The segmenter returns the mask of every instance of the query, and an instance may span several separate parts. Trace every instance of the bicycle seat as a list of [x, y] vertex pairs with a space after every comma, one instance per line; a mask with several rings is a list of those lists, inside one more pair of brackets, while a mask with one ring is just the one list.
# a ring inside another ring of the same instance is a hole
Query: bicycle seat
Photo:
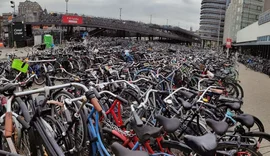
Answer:
[[207, 118], [206, 123], [216, 134], [221, 136], [225, 134], [227, 131], [229, 126], [228, 123], [221, 121], [216, 121], [212, 119], [208, 119]]
[[214, 156], [215, 154], [216, 149], [217, 145], [218, 145], [216, 136], [214, 134], [210, 133], [209, 133], [202, 136], [196, 136], [186, 135], [184, 138], [184, 142], [194, 151], [199, 154], [203, 156]]
[[171, 133], [175, 132], [180, 126], [181, 122], [180, 123], [179, 119], [175, 118], [167, 118], [161, 115], [157, 115], [159, 116], [156, 116], [157, 121], [161, 124], [166, 132]]
[[177, 101], [179, 101], [182, 106], [187, 110], [191, 109], [192, 108], [192, 104], [179, 97], [176, 97]]
[[141, 143], [143, 143], [151, 138], [155, 138], [159, 137], [162, 130], [162, 127], [159, 128], [146, 125], [140, 126], [142, 127], [137, 126], [136, 122], [133, 119], [131, 122], [131, 126], [134, 131], [139, 139]]
[[241, 108], [241, 104], [237, 102], [231, 102], [233, 103], [229, 102], [228, 102], [221, 104], [221, 106], [225, 106], [233, 110], [239, 110]]
[[241, 124], [247, 126], [245, 127], [249, 128], [253, 127], [255, 120], [254, 122], [254, 117], [252, 115], [246, 114], [242, 114], [240, 115], [232, 117], [237, 121], [241, 123]]
[[239, 99], [226, 97], [224, 96], [220, 96], [218, 100], [220, 102], [239, 102], [241, 105], [243, 101]]
[[4, 87], [0, 87], [0, 94], [2, 94], [6, 96], [14, 95], [13, 94], [16, 89], [16, 86], [14, 84], [10, 83], [6, 84]]
[[213, 85], [216, 81], [212, 80], [205, 80], [207, 81], [203, 81], [209, 86]]
[[111, 146], [112, 150], [115, 155], [116, 156], [149, 156], [148, 153], [141, 151], [132, 151], [124, 147], [120, 144], [116, 142], [114, 142]]
[[190, 92], [186, 91], [184, 91], [180, 90], [179, 93], [188, 99], [192, 98], [192, 97], [196, 96], [196, 95]]

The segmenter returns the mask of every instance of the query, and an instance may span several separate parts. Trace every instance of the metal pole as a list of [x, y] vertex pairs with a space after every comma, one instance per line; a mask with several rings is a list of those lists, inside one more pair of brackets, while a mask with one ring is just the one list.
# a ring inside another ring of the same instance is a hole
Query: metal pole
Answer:
[[68, 2], [66, 2], [66, 15], [68, 12]]
[[122, 8], [120, 8], [120, 19], [121, 21], [122, 12]]
[[150, 24], [152, 24], [152, 13], [150, 16]]
[[14, 17], [15, 15], [15, 1], [14, 3]]
[[68, 4], [69, 0], [65, 0], [66, 2], [66, 15], [68, 12]]
[[220, 38], [220, 34], [221, 20], [221, 7], [220, 9], [220, 16], [219, 25], [218, 34], [217, 47], [218, 53], [219, 51], [219, 44]]
[[168, 18], [167, 20], [167, 27], [168, 25]]

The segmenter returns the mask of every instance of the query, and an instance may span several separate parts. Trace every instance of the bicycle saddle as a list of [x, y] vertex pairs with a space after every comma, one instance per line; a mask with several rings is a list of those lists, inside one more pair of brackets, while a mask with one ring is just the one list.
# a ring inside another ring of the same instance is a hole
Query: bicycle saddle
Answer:
[[10, 83], [6, 84], [4, 87], [0, 87], [0, 94], [2, 94], [6, 96], [14, 95], [13, 94], [16, 89], [16, 86], [14, 84]]
[[241, 124], [247, 126], [245, 127], [249, 128], [253, 127], [255, 120], [254, 122], [254, 117], [252, 115], [246, 114], [242, 114], [240, 115], [232, 117], [237, 121], [241, 123]]
[[162, 130], [162, 127], [160, 128], [150, 126], [146, 125], [140, 126], [142, 127], [137, 126], [136, 121], [132, 120], [131, 119], [130, 125], [131, 123], [131, 128], [133, 129], [140, 141], [141, 142], [143, 143], [151, 138], [155, 138], [159, 137]]
[[205, 80], [207, 81], [203, 81], [209, 86], [213, 85], [216, 81], [212, 80]]
[[187, 91], [184, 91], [180, 90], [179, 93], [188, 99], [192, 98], [193, 97], [197, 95]]
[[186, 135], [184, 138], [184, 142], [194, 151], [202, 156], [214, 156], [215, 154], [216, 149], [217, 145], [218, 145], [216, 136], [214, 134], [210, 133], [209, 133], [202, 136], [196, 136]]
[[187, 110], [191, 109], [192, 108], [192, 104], [179, 97], [176, 97], [177, 101], [179, 101], [182, 106]]
[[228, 123], [221, 121], [216, 121], [212, 119], [206, 119], [206, 123], [216, 134], [221, 136], [225, 134], [227, 131], [229, 126]]
[[167, 118], [161, 115], [157, 115], [159, 116], [156, 116], [156, 120], [161, 124], [166, 132], [171, 133], [175, 132], [180, 126], [181, 123], [179, 119], [175, 118]]
[[149, 156], [148, 153], [141, 151], [132, 151], [124, 147], [120, 144], [116, 142], [114, 142], [111, 146], [112, 150], [115, 155], [116, 156]]
[[220, 96], [218, 99], [219, 102], [239, 102], [241, 105], [243, 101], [239, 99], [226, 97], [224, 96]]
[[231, 102], [233, 103], [229, 102], [228, 102], [221, 104], [221, 106], [225, 106], [233, 110], [240, 110], [241, 106], [241, 104], [237, 102]]

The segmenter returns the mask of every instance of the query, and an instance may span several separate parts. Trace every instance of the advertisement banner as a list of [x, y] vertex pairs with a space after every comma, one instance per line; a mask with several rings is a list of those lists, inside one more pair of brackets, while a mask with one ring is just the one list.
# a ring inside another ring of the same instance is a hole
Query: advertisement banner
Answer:
[[83, 18], [81, 16], [77, 16], [63, 15], [62, 18], [62, 23], [65, 24], [83, 24]]

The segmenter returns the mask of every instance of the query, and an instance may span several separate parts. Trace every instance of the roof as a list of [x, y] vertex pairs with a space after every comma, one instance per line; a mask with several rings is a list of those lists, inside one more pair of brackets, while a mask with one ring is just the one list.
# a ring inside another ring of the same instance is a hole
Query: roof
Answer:
[[252, 46], [265, 45], [270, 45], [270, 42], [262, 42], [252, 41], [254, 42], [240, 43], [233, 44], [233, 46]]

